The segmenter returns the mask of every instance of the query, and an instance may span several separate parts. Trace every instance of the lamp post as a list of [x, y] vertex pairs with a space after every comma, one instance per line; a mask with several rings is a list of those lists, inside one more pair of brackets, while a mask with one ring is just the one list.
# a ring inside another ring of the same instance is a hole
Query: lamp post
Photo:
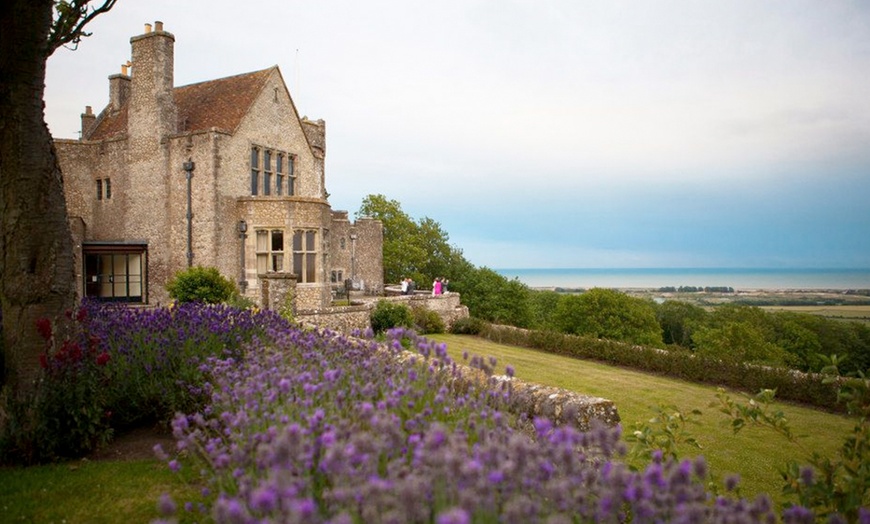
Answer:
[[188, 161], [183, 163], [183, 170], [186, 172], [187, 186], [187, 264], [189, 268], [192, 267], [193, 258], [192, 235], [192, 220], [193, 216], [192, 211], [192, 182], [193, 172], [195, 168], [195, 162], [189, 159]]
[[247, 224], [245, 220], [239, 220], [237, 228], [239, 233], [240, 243], [240, 276], [239, 285], [242, 295], [244, 295], [246, 291], [247, 285], [245, 259], [245, 246], [246, 232], [248, 228]]

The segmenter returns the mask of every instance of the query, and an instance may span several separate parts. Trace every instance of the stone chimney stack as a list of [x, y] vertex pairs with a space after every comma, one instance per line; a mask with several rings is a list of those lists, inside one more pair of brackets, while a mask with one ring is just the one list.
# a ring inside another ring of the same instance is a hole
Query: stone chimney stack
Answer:
[[146, 24], [144, 34], [131, 38], [132, 60], [132, 73], [128, 119], [130, 136], [136, 138], [155, 140], [159, 143], [162, 138], [177, 131], [177, 113], [172, 94], [174, 83], [174, 35], [163, 30], [163, 22], [155, 22], [156, 30], [152, 31], [151, 24]]
[[109, 75], [110, 90], [109, 109], [113, 112], [118, 111], [129, 98], [131, 89], [131, 77], [129, 76], [128, 69], [131, 63], [129, 61], [121, 66], [121, 74]]
[[96, 120], [96, 115], [94, 115], [93, 111], [91, 106], [86, 106], [85, 113], [81, 114], [81, 132], [80, 139], [83, 140], [87, 139], [90, 135]]

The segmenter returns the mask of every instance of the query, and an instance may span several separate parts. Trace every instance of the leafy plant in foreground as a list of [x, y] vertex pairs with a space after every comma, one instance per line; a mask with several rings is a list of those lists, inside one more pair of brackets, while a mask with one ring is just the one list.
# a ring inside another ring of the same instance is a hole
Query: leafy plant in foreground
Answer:
[[69, 322], [55, 324], [46, 318], [37, 319], [35, 328], [45, 342], [45, 348], [38, 358], [42, 373], [32, 395], [24, 399], [7, 399], [7, 411], [10, 417], [4, 425], [4, 433], [0, 439], [1, 463], [17, 462], [28, 463], [80, 456], [109, 441], [112, 435], [107, 387], [109, 376], [106, 367], [112, 357], [100, 348], [99, 339], [88, 335], [83, 328], [88, 312], [81, 308], [74, 317], [71, 311], [67, 315]]
[[[870, 417], [870, 379], [860, 372], [857, 378], [847, 379], [840, 384], [839, 399], [846, 403], [848, 413], [857, 417], [852, 433], [845, 438], [836, 458], [823, 457], [816, 452], [808, 453], [808, 465], [802, 465], [797, 461], [789, 461], [784, 467], [782, 475], [785, 482], [783, 493], [796, 498], [800, 508], [806, 508], [815, 516], [828, 522], [870, 522]], [[750, 424], [768, 428], [781, 435], [790, 441], [800, 444], [799, 438], [794, 434], [784, 414], [780, 411], [772, 412], [770, 408], [775, 392], [771, 390], [764, 390], [744, 404], [734, 401], [721, 389], [718, 394], [720, 411], [729, 416], [732, 428], [735, 433]], [[836, 357], [832, 366], [825, 370], [833, 376], [829, 380], [837, 380]]]

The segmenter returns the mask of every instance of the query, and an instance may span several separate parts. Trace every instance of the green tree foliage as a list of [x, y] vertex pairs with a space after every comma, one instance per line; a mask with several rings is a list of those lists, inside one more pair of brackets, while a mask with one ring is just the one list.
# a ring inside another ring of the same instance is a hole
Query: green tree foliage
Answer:
[[487, 321], [499, 324], [506, 324], [524, 328], [531, 327], [532, 323], [531, 290], [524, 284], [516, 279], [509, 279], [489, 268], [481, 267], [469, 271], [456, 280], [451, 282], [451, 289], [462, 293], [463, 302], [469, 309], [471, 315]]
[[695, 351], [699, 354], [733, 362], [743, 362], [770, 365], [785, 365], [788, 359], [788, 355], [782, 348], [771, 342], [766, 338], [763, 330], [749, 322], [727, 321], [721, 324], [699, 327], [694, 333]]
[[180, 302], [201, 302], [211, 304], [223, 303], [231, 299], [236, 292], [235, 284], [220, 274], [216, 268], [196, 266], [177, 273], [167, 285], [170, 297]]
[[836, 355], [840, 363], [837, 369], [846, 374], [870, 370], [870, 328], [857, 322], [845, 322], [816, 315], [788, 312], [768, 312], [758, 307], [730, 304], [717, 307], [704, 319], [695, 324], [696, 331], [692, 336], [697, 349], [704, 353], [743, 359], [750, 362], [761, 362], [773, 365], [785, 365], [802, 371], [819, 372], [827, 365], [832, 355]]
[[580, 295], [565, 295], [561, 297], [554, 312], [553, 321], [558, 330], [564, 333], [603, 338], [656, 347], [663, 346], [661, 329], [657, 320], [654, 305], [649, 301], [635, 298], [614, 290], [599, 288], [594, 288]]
[[425, 278], [420, 271], [426, 260], [426, 252], [418, 232], [417, 224], [402, 210], [399, 201], [389, 200], [383, 195], [368, 195], [363, 201], [356, 216], [368, 216], [378, 219], [383, 223], [384, 232], [383, 259], [385, 276], [385, 283], [398, 283], [402, 278], [409, 277], [414, 278], [420, 285]]
[[553, 315], [561, 296], [559, 292], [546, 290], [532, 290], [530, 294], [530, 298], [532, 317], [532, 324], [535, 329], [548, 330], [558, 330], [553, 321]]
[[662, 330], [662, 335], [664, 343], [669, 345], [673, 344], [688, 348], [693, 347], [692, 332], [694, 326], [704, 323], [708, 315], [704, 308], [685, 302], [669, 300], [656, 307], [656, 315]]
[[449, 244], [449, 235], [436, 220], [426, 217], [416, 221], [403, 211], [399, 202], [379, 194], [366, 196], [356, 216], [369, 216], [380, 220], [384, 227], [384, 236], [383, 257], [385, 282], [395, 284], [407, 277], [414, 279], [419, 288], [427, 288], [436, 277], [448, 278], [453, 281], [473, 269], [473, 265], [465, 259], [460, 249]]

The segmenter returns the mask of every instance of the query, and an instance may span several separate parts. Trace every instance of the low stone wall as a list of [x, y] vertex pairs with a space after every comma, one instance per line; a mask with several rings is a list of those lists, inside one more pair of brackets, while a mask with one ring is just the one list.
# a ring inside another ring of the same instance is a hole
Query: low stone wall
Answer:
[[597, 420], [611, 427], [617, 425], [621, 421], [615, 404], [610, 400], [581, 394], [560, 388], [544, 386], [525, 382], [515, 378], [499, 377], [497, 381], [508, 381], [512, 389], [511, 402], [511, 410], [517, 414], [526, 414], [530, 421], [537, 417], [545, 417], [557, 424], [569, 424], [582, 431], [590, 430], [592, 421]]
[[467, 306], [462, 305], [460, 299], [460, 294], [456, 293], [451, 293], [433, 296], [430, 293], [418, 292], [411, 295], [394, 295], [378, 298], [392, 302], [404, 303], [413, 308], [417, 307], [427, 309], [436, 312], [444, 322], [447, 330], [449, 330], [455, 321], [462, 318], [467, 318], [469, 314]]
[[364, 331], [371, 327], [370, 316], [372, 304], [360, 304], [358, 305], [329, 307], [317, 310], [299, 310], [294, 318], [301, 323], [349, 334], [355, 330]]
[[[528, 425], [522, 429], [534, 434], [533, 422], [536, 417], [547, 418], [557, 425], [569, 425], [583, 432], [591, 430], [595, 420], [609, 427], [615, 427], [621, 420], [616, 406], [611, 400], [582, 394], [560, 388], [540, 385], [523, 381], [515, 377], [501, 376], [488, 376], [481, 370], [457, 363], [458, 379], [458, 388], [469, 385], [483, 386], [496, 394], [510, 393], [507, 397], [507, 409], [517, 415], [526, 415]], [[400, 357], [404, 361], [412, 358], [423, 359], [420, 355], [405, 350]]]

